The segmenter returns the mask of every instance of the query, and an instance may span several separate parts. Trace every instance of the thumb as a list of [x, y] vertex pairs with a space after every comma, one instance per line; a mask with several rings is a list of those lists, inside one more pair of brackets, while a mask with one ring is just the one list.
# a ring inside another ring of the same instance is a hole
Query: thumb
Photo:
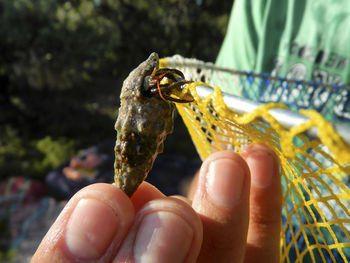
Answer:
[[67, 204], [42, 241], [33, 257], [31, 262], [76, 262], [77, 258], [81, 262], [88, 262], [99, 259], [103, 262], [109, 262], [116, 254], [134, 219], [134, 209], [130, 200], [121, 190], [114, 186], [109, 184], [95, 184], [84, 188], [75, 195]]

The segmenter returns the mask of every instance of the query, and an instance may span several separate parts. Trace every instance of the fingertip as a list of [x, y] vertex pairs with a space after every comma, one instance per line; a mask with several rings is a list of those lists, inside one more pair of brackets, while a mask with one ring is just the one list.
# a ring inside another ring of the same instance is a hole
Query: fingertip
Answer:
[[73, 257], [84, 260], [91, 260], [101, 258], [105, 253], [116, 233], [122, 224], [119, 219], [116, 211], [112, 208], [99, 200], [89, 198], [85, 198], [80, 200], [74, 209], [68, 221], [65, 236], [65, 241], [68, 249]]
[[[202, 201], [204, 199], [210, 202], [217, 207], [225, 207], [230, 209], [241, 202], [243, 197], [244, 200], [248, 196], [250, 179], [249, 174], [249, 169], [244, 159], [239, 155], [230, 151], [215, 152], [204, 161], [200, 170], [196, 191], [194, 195], [194, 200]], [[197, 207], [202, 206], [199, 202]]]
[[168, 197], [178, 199], [186, 203], [191, 206], [192, 205], [192, 201], [189, 199], [181, 195], [173, 195]]
[[134, 206], [136, 212], [137, 211], [143, 206], [143, 205], [152, 200], [165, 197], [165, 195], [159, 190], [156, 187], [149, 183], [144, 181], [138, 188], [134, 194], [132, 195], [131, 200]]
[[252, 177], [251, 175], [252, 186], [258, 188], [267, 188], [276, 183], [280, 184], [278, 174], [279, 174], [278, 169], [278, 162], [276, 154], [270, 149], [266, 145], [260, 144], [252, 144], [242, 151], [242, 156], [246, 161], [249, 167]]
[[218, 159], [230, 159], [235, 161], [240, 165], [243, 167], [247, 167], [245, 162], [243, 158], [238, 154], [232, 151], [224, 150], [226, 151], [221, 151], [212, 153], [209, 157], [204, 160], [203, 165], [206, 165], [213, 161], [217, 160]]
[[170, 198], [164, 197], [147, 202], [138, 212], [134, 224], [124, 242], [119, 254], [115, 260], [119, 262], [129, 261], [144, 262], [195, 262], [200, 250], [202, 239], [202, 225], [200, 220], [195, 212], [186, 202], [176, 198]]
[[112, 257], [116, 252], [132, 223], [134, 216], [134, 208], [128, 197], [118, 188], [109, 184], [95, 184], [84, 188], [73, 196], [50, 229], [39, 246], [37, 251], [33, 257], [32, 262], [71, 262], [78, 259], [83, 262], [91, 260], [95, 260], [103, 256], [104, 258]]
[[241, 153], [241, 155], [246, 161], [246, 158], [255, 153], [258, 152], [264, 153], [265, 155], [269, 155], [273, 158], [274, 158], [277, 163], [277, 159], [278, 160], [276, 153], [270, 148], [266, 145], [261, 143], [253, 143], [244, 148]]
[[230, 151], [218, 151], [220, 152], [215, 152], [205, 159], [202, 164], [200, 169], [199, 170], [195, 175], [190, 184], [189, 189], [187, 189], [187, 195], [190, 200], [192, 200], [195, 198], [195, 194], [200, 194], [204, 192], [200, 190], [203, 186], [203, 177], [205, 177], [209, 168], [211, 162], [216, 161], [214, 160], [225, 159], [232, 160], [235, 162], [245, 170], [245, 172], [249, 173], [249, 169], [246, 163], [241, 156], [234, 152]]
[[76, 202], [75, 199], [79, 200], [87, 196], [91, 196], [105, 202], [115, 210], [118, 211], [119, 209], [122, 210], [133, 211], [132, 207], [133, 207], [128, 196], [119, 188], [113, 184], [103, 183], [95, 183], [97, 184], [92, 184], [80, 190], [69, 202]]
[[202, 251], [199, 259], [210, 262], [224, 260], [229, 261], [234, 259], [238, 260], [243, 259], [246, 236], [248, 228], [249, 210], [249, 196], [250, 176], [249, 169], [244, 159], [239, 155], [233, 152], [227, 151], [215, 152], [204, 161], [200, 171], [196, 191], [192, 202], [193, 207], [201, 217], [204, 229], [204, 237]]
[[278, 262], [279, 258], [280, 235], [282, 202], [282, 196], [281, 177], [279, 173], [278, 159], [273, 151], [263, 144], [252, 144], [245, 149], [242, 153], [243, 158], [247, 161], [251, 174], [250, 212], [249, 227], [247, 239], [247, 244], [246, 259], [249, 261]]

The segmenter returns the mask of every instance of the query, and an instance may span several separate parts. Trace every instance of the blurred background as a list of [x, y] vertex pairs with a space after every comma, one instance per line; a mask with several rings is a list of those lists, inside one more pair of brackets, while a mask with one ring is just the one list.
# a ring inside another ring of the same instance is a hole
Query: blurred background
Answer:
[[[30, 239], [39, 241], [63, 205], [51, 200], [45, 198], [51, 195], [58, 198], [47, 189], [47, 175], [55, 171], [59, 175], [64, 166], [69, 166], [69, 160], [86, 149], [100, 145], [108, 145], [107, 153], [112, 155], [116, 133], [114, 129], [122, 83], [130, 71], [155, 51], [162, 57], [177, 55], [214, 62], [224, 37], [229, 14], [234, 1], [196, 0], [0, 0], [0, 184], [0, 262], [9, 259], [16, 261], [15, 255], [24, 254], [24, 246], [30, 247], [28, 254], [32, 253], [38, 243], [23, 245], [23, 240]], [[191, 174], [200, 166], [200, 161], [181, 119], [176, 116], [174, 133], [166, 140], [164, 152], [157, 160], [154, 167], [160, 175], [150, 176], [150, 181], [160, 187], [165, 193], [172, 194], [178, 192], [178, 179], [174, 179], [179, 174]], [[113, 165], [109, 165], [109, 172], [113, 173]], [[57, 199], [65, 199], [65, 194]], [[29, 223], [38, 227], [33, 229]]]
[[[214, 62], [223, 39], [232, 1], [198, 0], [80, 0], [71, 1], [55, 0], [1, 0], [0, 6], [0, 179], [12, 176], [23, 176], [41, 179], [49, 170], [56, 167], [81, 150], [106, 140], [115, 138], [114, 123], [117, 115], [118, 101], [122, 82], [131, 70], [148, 57], [151, 52], [155, 51], [162, 57], [178, 54]], [[193, 154], [192, 150], [174, 149], [181, 150], [181, 154]], [[180, 130], [175, 126], [175, 132]], [[166, 144], [171, 144], [170, 138]]]

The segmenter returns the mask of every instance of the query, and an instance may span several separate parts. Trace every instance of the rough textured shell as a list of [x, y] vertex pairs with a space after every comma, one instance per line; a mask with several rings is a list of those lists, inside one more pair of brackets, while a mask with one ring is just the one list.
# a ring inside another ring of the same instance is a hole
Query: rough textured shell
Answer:
[[149, 172], [158, 153], [163, 152], [163, 143], [167, 134], [172, 132], [173, 128], [173, 120], [174, 106], [172, 103], [163, 101], [157, 96], [148, 97], [143, 95], [142, 90], [142, 86], [145, 76], [150, 76], [154, 68], [158, 68], [158, 54], [152, 53], [148, 59], [131, 72], [123, 84], [121, 95], [121, 104], [115, 127], [117, 131], [117, 139], [115, 149], [115, 184], [130, 196], [134, 193], [141, 182], [145, 179]]

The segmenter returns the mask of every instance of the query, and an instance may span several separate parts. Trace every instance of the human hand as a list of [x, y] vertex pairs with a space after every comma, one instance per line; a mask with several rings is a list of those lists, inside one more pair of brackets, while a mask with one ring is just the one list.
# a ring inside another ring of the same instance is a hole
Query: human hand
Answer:
[[167, 197], [150, 184], [144, 182], [130, 199], [117, 187], [107, 184], [97, 184], [86, 187], [73, 196], [44, 238], [34, 256], [31, 262], [234, 262], [277, 262], [279, 258], [281, 211], [281, 187], [277, 161], [272, 152], [262, 145], [250, 145], [240, 155], [227, 151], [214, 153], [204, 161], [199, 173], [191, 186], [189, 199], [179, 196]]

